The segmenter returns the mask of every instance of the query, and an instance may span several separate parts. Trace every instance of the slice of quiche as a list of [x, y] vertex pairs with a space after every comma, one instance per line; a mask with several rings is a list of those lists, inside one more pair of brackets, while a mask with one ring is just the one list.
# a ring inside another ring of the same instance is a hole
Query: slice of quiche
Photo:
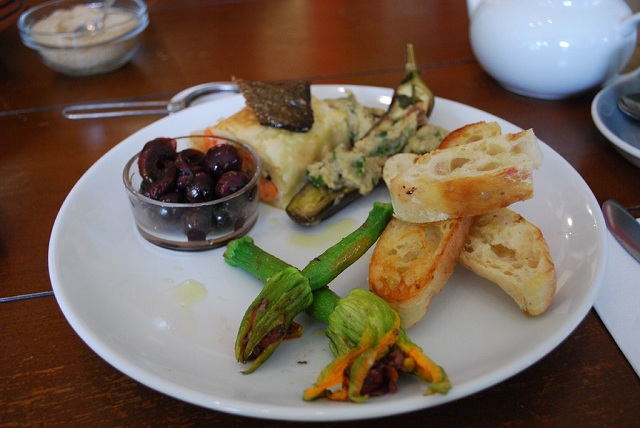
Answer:
[[230, 117], [208, 128], [205, 133], [232, 139], [250, 145], [261, 158], [263, 163], [263, 176], [260, 187], [260, 197], [265, 202], [283, 209], [306, 181], [306, 169], [309, 164], [319, 160], [340, 145], [351, 145], [353, 141], [362, 137], [373, 125], [382, 113], [379, 109], [366, 107], [358, 103], [354, 95], [349, 92], [346, 97], [333, 99], [321, 99], [311, 96], [311, 105], [313, 112], [313, 124], [308, 131], [299, 132], [271, 126], [262, 125], [252, 110], [247, 107]]

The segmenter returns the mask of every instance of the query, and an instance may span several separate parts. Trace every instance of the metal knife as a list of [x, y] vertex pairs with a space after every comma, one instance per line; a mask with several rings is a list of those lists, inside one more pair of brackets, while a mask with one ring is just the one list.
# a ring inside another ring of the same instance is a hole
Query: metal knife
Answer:
[[615, 200], [606, 200], [602, 207], [605, 220], [608, 228], [619, 243], [625, 248], [627, 252], [640, 262], [640, 223], [631, 214], [631, 213]]

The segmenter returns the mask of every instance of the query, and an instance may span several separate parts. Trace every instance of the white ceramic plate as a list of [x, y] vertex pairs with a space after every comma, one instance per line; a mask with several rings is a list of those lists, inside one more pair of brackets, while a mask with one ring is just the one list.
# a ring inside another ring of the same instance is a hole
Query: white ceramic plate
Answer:
[[[59, 212], [51, 236], [49, 256], [50, 276], [57, 301], [72, 327], [98, 355], [127, 375], [152, 388], [185, 401], [224, 412], [271, 419], [317, 421], [371, 418], [431, 407], [463, 397], [494, 385], [539, 361], [570, 334], [589, 311], [602, 278], [605, 254], [605, 227], [597, 201], [579, 175], [558, 154], [541, 142], [545, 158], [542, 168], [535, 175], [535, 198], [513, 206], [543, 230], [558, 270], [558, 292], [550, 309], [538, 318], [525, 317], [511, 300], [495, 286], [459, 267], [420, 324], [409, 331], [410, 337], [447, 371], [454, 386], [448, 395], [423, 396], [424, 385], [411, 376], [401, 380], [398, 393], [368, 400], [366, 404], [338, 403], [321, 400], [309, 403], [301, 401], [302, 391], [313, 383], [321, 369], [332, 360], [322, 326], [303, 314], [299, 318], [305, 329], [304, 338], [283, 343], [267, 363], [251, 375], [241, 375], [242, 366], [234, 360], [234, 342], [241, 317], [261, 286], [249, 275], [224, 263], [221, 249], [199, 253], [181, 253], [154, 247], [137, 234], [121, 179], [123, 165], [146, 141], [159, 136], [175, 136], [198, 130], [239, 110], [245, 104], [239, 95], [199, 105], [166, 117], [130, 136], [93, 165], [72, 190]], [[259, 221], [250, 233], [258, 245], [299, 268], [360, 224], [376, 200], [389, 200], [386, 190], [380, 186], [373, 194], [360, 199], [318, 227], [306, 228], [294, 225], [284, 212], [262, 205]], [[476, 121], [498, 121], [505, 131], [518, 131], [517, 127], [483, 111], [439, 98], [431, 121], [451, 129]], [[366, 256], [333, 281], [332, 288], [342, 296], [352, 287], [366, 287], [367, 260]], [[385, 108], [392, 94], [390, 88], [350, 87], [362, 103]], [[313, 86], [313, 92], [320, 97], [340, 97], [343, 86]]]
[[640, 122], [630, 118], [621, 112], [617, 106], [617, 99], [621, 93], [628, 91], [635, 91], [640, 92], [640, 80], [636, 74], [632, 74], [624, 77], [599, 91], [592, 101], [591, 112], [593, 121], [599, 130], [612, 144], [617, 151], [630, 162], [640, 168]]

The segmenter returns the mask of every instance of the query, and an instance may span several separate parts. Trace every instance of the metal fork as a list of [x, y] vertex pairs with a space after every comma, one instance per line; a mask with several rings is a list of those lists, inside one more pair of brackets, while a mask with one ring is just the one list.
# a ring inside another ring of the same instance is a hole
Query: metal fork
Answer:
[[199, 85], [189, 88], [179, 93], [170, 100], [141, 101], [121, 102], [105, 102], [78, 104], [66, 107], [62, 110], [62, 114], [65, 118], [75, 120], [129, 116], [171, 114], [177, 112], [186, 108], [193, 104], [198, 99], [206, 95], [221, 93], [238, 93], [239, 91], [236, 84], [229, 82], [213, 82]]

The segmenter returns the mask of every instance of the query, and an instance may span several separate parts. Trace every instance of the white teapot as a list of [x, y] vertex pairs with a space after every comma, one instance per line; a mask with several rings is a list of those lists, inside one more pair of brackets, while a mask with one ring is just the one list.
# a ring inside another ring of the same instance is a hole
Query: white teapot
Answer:
[[640, 13], [633, 15], [628, 5], [622, 0], [467, 0], [470, 22], [470, 39], [473, 52], [481, 66], [504, 87], [513, 92], [532, 97], [546, 99], [559, 99], [569, 97], [603, 84], [617, 76], [630, 59], [636, 46], [636, 27], [640, 19]]

